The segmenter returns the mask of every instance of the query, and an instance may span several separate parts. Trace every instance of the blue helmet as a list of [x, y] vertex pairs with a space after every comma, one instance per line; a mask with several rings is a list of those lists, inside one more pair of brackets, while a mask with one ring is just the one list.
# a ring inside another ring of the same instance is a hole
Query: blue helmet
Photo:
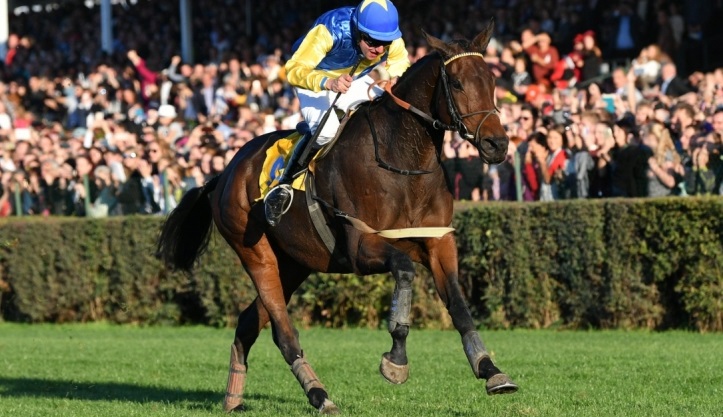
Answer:
[[372, 38], [381, 41], [394, 41], [402, 36], [398, 23], [398, 13], [396, 7], [388, 0], [363, 0], [357, 7], [355, 11], [357, 24], [357, 29], [361, 32], [368, 34]]

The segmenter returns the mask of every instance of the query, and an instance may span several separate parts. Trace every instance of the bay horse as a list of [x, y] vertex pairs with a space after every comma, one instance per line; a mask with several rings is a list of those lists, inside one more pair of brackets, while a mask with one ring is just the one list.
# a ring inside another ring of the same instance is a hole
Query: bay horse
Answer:
[[[425, 33], [432, 52], [411, 66], [393, 88], [389, 87], [381, 97], [360, 107], [348, 120], [334, 145], [322, 159], [315, 160], [313, 190], [299, 191], [321, 203], [319, 211], [336, 245], [330, 247], [317, 231], [304, 198], [294, 198], [290, 209], [273, 229], [265, 221], [258, 180], [267, 149], [278, 139], [288, 136], [292, 131], [274, 132], [257, 137], [241, 148], [223, 172], [203, 186], [190, 190], [165, 221], [158, 242], [158, 256], [171, 267], [191, 271], [198, 256], [206, 249], [213, 223], [240, 259], [257, 290], [258, 296], [239, 316], [232, 347], [224, 408], [227, 412], [243, 410], [243, 393], [249, 351], [265, 325], [271, 321], [272, 338], [303, 389], [311, 405], [326, 415], [339, 412], [303, 353], [287, 309], [290, 297], [312, 271], [363, 275], [391, 272], [395, 283], [388, 329], [392, 339], [391, 350], [382, 355], [380, 371], [389, 382], [400, 384], [408, 379], [406, 340], [409, 331], [414, 263], [422, 264], [431, 271], [438, 294], [443, 301], [462, 340], [463, 349], [477, 379], [485, 379], [487, 394], [516, 392], [518, 386], [493, 363], [477, 331], [458, 282], [458, 257], [454, 234], [448, 230], [453, 218], [453, 197], [447, 186], [440, 156], [446, 130], [455, 130], [479, 149], [480, 156], [486, 163], [500, 163], [506, 155], [508, 140], [493, 99], [495, 80], [483, 57], [493, 29], [493, 22], [472, 40], [445, 42]], [[400, 234], [383, 234], [377, 230], [400, 230]]]

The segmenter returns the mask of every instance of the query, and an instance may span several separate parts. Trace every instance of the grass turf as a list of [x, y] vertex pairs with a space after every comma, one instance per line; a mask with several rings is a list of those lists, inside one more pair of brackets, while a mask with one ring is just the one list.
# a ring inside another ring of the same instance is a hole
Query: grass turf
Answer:
[[[520, 391], [513, 395], [487, 397], [483, 381], [475, 380], [463, 353], [459, 336], [453, 331], [412, 330], [407, 343], [412, 375], [407, 383], [396, 387], [384, 381], [378, 372], [380, 355], [392, 345], [386, 331], [309, 329], [301, 332], [301, 342], [308, 358], [344, 416], [471, 416], [717, 416], [723, 414], [723, 334], [627, 332], [620, 331], [586, 332], [531, 331], [481, 332], [496, 364], [520, 385]], [[195, 327], [164, 327], [144, 328], [98, 324], [76, 325], [25, 325], [0, 323], [0, 416], [222, 416], [221, 402], [224, 394], [232, 330]], [[248, 416], [311, 416], [316, 415], [265, 329], [251, 353], [245, 398]]]

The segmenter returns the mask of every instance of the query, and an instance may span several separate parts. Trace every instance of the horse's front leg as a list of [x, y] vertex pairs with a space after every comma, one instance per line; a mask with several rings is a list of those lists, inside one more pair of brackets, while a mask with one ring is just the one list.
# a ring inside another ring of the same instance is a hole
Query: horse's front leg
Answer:
[[380, 373], [390, 382], [396, 384], [402, 384], [408, 379], [409, 371], [406, 350], [406, 340], [411, 322], [412, 288], [412, 283], [416, 273], [411, 258], [406, 254], [376, 235], [366, 235], [362, 237], [357, 259], [357, 269], [363, 274], [390, 271], [395, 279], [395, 287], [393, 295], [388, 329], [392, 338], [392, 347], [390, 351], [383, 354], [380, 366]]
[[508, 376], [500, 371], [493, 363], [477, 331], [458, 282], [458, 257], [454, 236], [450, 233], [439, 239], [428, 239], [427, 246], [429, 255], [427, 268], [432, 272], [438, 293], [448, 310], [454, 325], [462, 337], [463, 348], [476, 377], [486, 380], [486, 389], [488, 394], [512, 393], [517, 391], [518, 387]]

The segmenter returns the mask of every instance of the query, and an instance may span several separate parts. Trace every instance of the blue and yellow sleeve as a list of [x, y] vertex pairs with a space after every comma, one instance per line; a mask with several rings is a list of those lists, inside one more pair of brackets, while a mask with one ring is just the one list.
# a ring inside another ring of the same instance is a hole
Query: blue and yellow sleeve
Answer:
[[321, 91], [327, 78], [327, 72], [315, 69], [333, 46], [333, 39], [327, 28], [322, 23], [313, 28], [304, 38], [298, 49], [288, 61], [285, 66], [288, 82], [293, 86], [317, 92]]
[[391, 77], [399, 77], [409, 68], [410, 64], [408, 52], [402, 38], [396, 39], [398, 40], [393, 41], [389, 48], [388, 56], [386, 62], [386, 69]]

